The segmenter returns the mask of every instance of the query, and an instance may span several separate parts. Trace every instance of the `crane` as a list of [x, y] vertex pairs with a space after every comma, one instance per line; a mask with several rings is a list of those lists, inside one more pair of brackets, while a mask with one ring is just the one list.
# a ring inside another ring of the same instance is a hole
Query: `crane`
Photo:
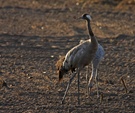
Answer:
[[[97, 75], [98, 77], [97, 72], [97, 70], [99, 66], [99, 64], [104, 57], [105, 53], [104, 49], [98, 42], [98, 48], [94, 57], [91, 63], [92, 67], [92, 71], [91, 75], [88, 82], [88, 75], [90, 75], [89, 70], [89, 65], [88, 68], [88, 73], [86, 74], [87, 88], [88, 95], [90, 95], [91, 91], [92, 86], [93, 88], [92, 82], [93, 84], [93, 79], [95, 78], [96, 85], [97, 91], [97, 99], [99, 97], [98, 82]], [[91, 40], [86, 40], [89, 41]]]
[[70, 70], [72, 71], [72, 76], [69, 81], [64, 95], [62, 100], [62, 104], [64, 102], [65, 98], [71, 83], [77, 73], [78, 77], [78, 104], [80, 104], [80, 94], [79, 96], [80, 88], [80, 71], [86, 66], [90, 64], [94, 57], [96, 53], [98, 46], [98, 42], [96, 38], [97, 37], [95, 37], [90, 25], [91, 17], [89, 14], [85, 14], [79, 19], [83, 19], [86, 20], [89, 33], [89, 36], [91, 41], [85, 41], [72, 48], [73, 49], [69, 50], [63, 59], [62, 65], [58, 68], [59, 70], [59, 81], [64, 77], [62, 76]]

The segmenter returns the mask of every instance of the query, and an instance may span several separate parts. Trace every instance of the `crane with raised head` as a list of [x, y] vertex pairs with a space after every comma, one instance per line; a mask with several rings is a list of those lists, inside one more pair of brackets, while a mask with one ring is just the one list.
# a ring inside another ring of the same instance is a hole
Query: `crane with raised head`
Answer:
[[[104, 49], [103, 48], [100, 44], [98, 44], [98, 48], [96, 53], [91, 63], [92, 65], [92, 69], [91, 76], [90, 77], [88, 82], [88, 75], [90, 75], [89, 73], [86, 74], [86, 82], [87, 80], [88, 90], [87, 88], [88, 92], [88, 95], [90, 95], [92, 87], [93, 87], [93, 84], [92, 84], [95, 77], [96, 86], [97, 90], [97, 99], [99, 97], [98, 82], [98, 77], [97, 79], [98, 73], [97, 75], [97, 70], [99, 66], [99, 64], [104, 57], [105, 53]], [[89, 72], [89, 66], [88, 68], [88, 72]]]

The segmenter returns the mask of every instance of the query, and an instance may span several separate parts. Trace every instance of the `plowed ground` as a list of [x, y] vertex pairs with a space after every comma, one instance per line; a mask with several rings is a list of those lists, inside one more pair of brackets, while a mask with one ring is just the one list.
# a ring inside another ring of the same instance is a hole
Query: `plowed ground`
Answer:
[[[2, 0], [0, 2], [0, 77], [5, 80], [10, 89], [3, 87], [0, 91], [0, 113], [67, 113], [65, 112], [74, 113], [135, 113], [135, 9], [134, 0], [116, 0], [112, 1], [104, 0], [94, 0], [90, 1], [80, 0], [70, 0], [66, 1], [60, 0], [27, 0], [12, 0], [8, 1]], [[79, 40], [84, 39], [88, 39], [87, 29], [84, 21], [76, 19], [84, 13], [88, 13], [92, 15], [92, 28], [99, 42], [105, 48], [105, 57], [101, 63], [98, 70], [99, 86], [99, 90], [102, 95], [98, 100], [96, 96], [96, 89], [95, 84], [92, 91], [92, 100], [89, 100], [86, 91], [86, 78], [85, 80], [86, 69], [83, 70], [81, 76], [81, 83], [80, 87], [81, 103], [79, 106], [77, 103], [77, 76], [71, 85], [64, 104], [60, 103], [70, 76], [68, 74], [64, 76], [62, 83], [58, 84], [58, 76], [56, 72], [55, 64], [60, 55], [65, 55], [68, 50], [79, 43]], [[127, 94], [121, 80], [122, 76], [126, 84], [128, 90]]]

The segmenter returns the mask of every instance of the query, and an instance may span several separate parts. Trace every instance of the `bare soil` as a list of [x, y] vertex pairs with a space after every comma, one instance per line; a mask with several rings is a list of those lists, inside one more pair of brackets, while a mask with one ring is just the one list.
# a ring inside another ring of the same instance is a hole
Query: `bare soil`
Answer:
[[[135, 113], [135, 0], [66, 0], [4, 0], [0, 0], [0, 78], [6, 82], [10, 89], [4, 87], [0, 89], [0, 113], [76, 113]], [[74, 80], [69, 91], [64, 104], [60, 103], [70, 76], [68, 74], [64, 76], [62, 83], [58, 84], [58, 76], [56, 72], [55, 64], [60, 55], [65, 55], [67, 51], [77, 44], [78, 44], [80, 39], [88, 39], [88, 32], [84, 21], [75, 19], [85, 13], [92, 14], [92, 29], [98, 40], [105, 50], [105, 59], [102, 61], [98, 70], [100, 93], [101, 94], [100, 99], [97, 99], [95, 86], [93, 87], [92, 94], [92, 100], [89, 100], [86, 91], [86, 82], [85, 77], [86, 69], [83, 70], [81, 77], [81, 87], [80, 85], [81, 93], [81, 104], [77, 105], [77, 76]], [[126, 84], [128, 90], [127, 94], [121, 80], [122, 76]]]

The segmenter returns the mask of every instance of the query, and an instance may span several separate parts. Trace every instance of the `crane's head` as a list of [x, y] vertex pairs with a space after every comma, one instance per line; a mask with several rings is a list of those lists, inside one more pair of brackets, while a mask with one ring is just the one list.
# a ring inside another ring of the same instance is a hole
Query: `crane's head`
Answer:
[[90, 15], [88, 14], [84, 14], [79, 18], [81, 19], [90, 20], [91, 22], [92, 19]]
[[57, 72], [59, 76], [59, 83], [62, 79], [64, 74], [65, 74], [69, 71], [67, 70], [65, 70], [63, 66], [63, 62], [65, 58], [65, 56], [61, 56], [59, 60], [57, 61], [55, 65], [57, 69]]
[[68, 73], [70, 70], [72, 73], [75, 72], [75, 68], [70, 68], [69, 70], [65, 69], [65, 67], [63, 65], [64, 59], [65, 61], [65, 56], [61, 56], [58, 61], [57, 61], [55, 65], [57, 70], [57, 72], [59, 76], [59, 82], [63, 79], [63, 75]]

